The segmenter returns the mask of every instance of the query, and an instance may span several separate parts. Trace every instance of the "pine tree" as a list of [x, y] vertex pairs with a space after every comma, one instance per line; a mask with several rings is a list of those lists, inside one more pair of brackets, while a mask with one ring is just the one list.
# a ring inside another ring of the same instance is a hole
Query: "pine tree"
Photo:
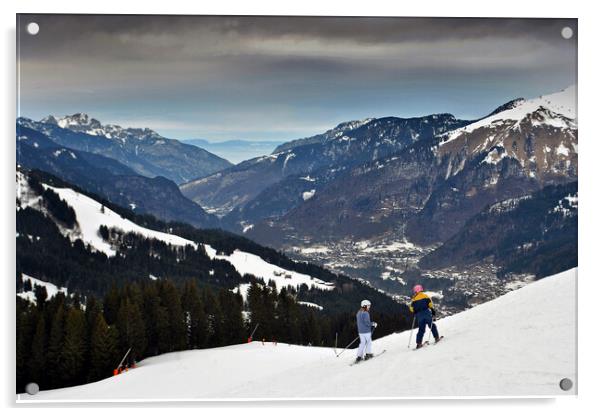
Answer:
[[64, 306], [61, 304], [56, 310], [52, 319], [52, 323], [48, 343], [48, 350], [46, 358], [47, 369], [46, 373], [49, 381], [49, 387], [58, 387], [62, 379], [60, 371], [61, 365], [60, 361], [64, 338]]
[[224, 339], [225, 337], [223, 325], [223, 314], [217, 298], [215, 296], [211, 290], [204, 288], [203, 293], [203, 299], [204, 311], [207, 317], [208, 327], [208, 340], [207, 345], [210, 347], [214, 347], [224, 345]]
[[104, 298], [103, 304], [104, 310], [104, 316], [107, 324], [111, 325], [115, 323], [117, 319], [117, 315], [119, 311], [120, 305], [120, 295], [118, 289], [113, 285]]
[[201, 348], [205, 345], [207, 332], [207, 319], [201, 301], [199, 292], [195, 280], [186, 283], [183, 289], [182, 296], [182, 308], [186, 317], [187, 330], [188, 346], [189, 349]]
[[161, 304], [167, 309], [169, 325], [171, 346], [170, 350], [172, 351], [185, 349], [187, 344], [186, 333], [186, 328], [183, 311], [181, 305], [180, 296], [176, 287], [171, 281], [164, 281], [161, 285], [160, 295], [161, 299]]
[[287, 292], [285, 288], [282, 288], [278, 296], [278, 302], [276, 311], [277, 321], [277, 326], [278, 330], [277, 335], [278, 339], [283, 342], [294, 343], [298, 343], [301, 341], [301, 337], [298, 306], [294, 298]]
[[68, 384], [80, 384], [84, 382], [83, 372], [85, 364], [86, 342], [86, 322], [84, 313], [79, 308], [71, 307], [66, 314], [63, 347], [60, 354], [60, 367], [62, 379]]
[[255, 282], [249, 287], [248, 292], [247, 301], [250, 313], [250, 328], [252, 329], [258, 326], [254, 336], [257, 338], [261, 338], [267, 336], [264, 335], [266, 330], [265, 325], [267, 324], [265, 306], [263, 300], [263, 293], [261, 287]]
[[[16, 301], [16, 363], [17, 387], [18, 391], [23, 391], [24, 386], [30, 381], [29, 370], [30, 362], [32, 355], [33, 338], [39, 320], [40, 314], [34, 313], [35, 309], [31, 307], [29, 302], [17, 296]], [[45, 323], [40, 330], [45, 338], [46, 332]]]
[[28, 279], [24, 281], [23, 280], [22, 286], [22, 290], [25, 292], [29, 292], [33, 290], [31, 282], [32, 281]]
[[144, 287], [143, 292], [143, 306], [142, 311], [145, 318], [145, 329], [147, 341], [147, 350], [146, 354], [151, 356], [159, 354], [159, 340], [158, 331], [160, 300], [157, 289], [155, 284], [149, 284]]
[[312, 345], [321, 345], [321, 338], [320, 327], [318, 324], [317, 320], [313, 311], [308, 314], [304, 327], [304, 338], [305, 342], [311, 342]]
[[269, 286], [265, 286], [262, 291], [265, 317], [263, 318], [265, 319], [264, 326], [266, 339], [272, 339], [276, 337], [276, 315], [277, 293], [276, 289]]
[[170, 328], [169, 314], [167, 309], [159, 304], [157, 308], [156, 315], [156, 323], [157, 343], [158, 353], [163, 353], [172, 351], [171, 329]]
[[113, 369], [117, 366], [119, 358], [117, 354], [117, 334], [114, 328], [110, 328], [106, 323], [101, 313], [96, 318], [91, 337], [90, 366], [90, 382], [107, 377], [111, 375]]
[[242, 316], [242, 298], [240, 295], [232, 293], [226, 289], [222, 289], [219, 294], [219, 301], [223, 315], [223, 329], [224, 337], [223, 342], [227, 345], [238, 344], [244, 342], [245, 336], [244, 329], [244, 324]]
[[36, 303], [39, 309], [43, 309], [45, 305], [46, 301], [48, 297], [46, 288], [44, 286], [38, 285], [34, 285], [34, 292]]
[[130, 358], [136, 360], [142, 357], [146, 349], [146, 336], [145, 325], [140, 311], [136, 304], [131, 302], [127, 296], [122, 302], [118, 314], [116, 323], [119, 336], [119, 341], [120, 347], [124, 352], [131, 348]]
[[45, 386], [46, 354], [46, 323], [43, 314], [40, 314], [32, 341], [30, 358], [28, 362], [28, 370], [29, 382], [35, 382], [41, 386]]

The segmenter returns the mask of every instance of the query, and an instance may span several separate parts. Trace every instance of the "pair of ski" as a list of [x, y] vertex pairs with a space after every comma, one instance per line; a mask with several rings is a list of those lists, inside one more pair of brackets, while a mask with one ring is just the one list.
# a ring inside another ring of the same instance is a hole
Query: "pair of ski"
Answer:
[[362, 363], [366, 361], [372, 360], [373, 359], [385, 353], [387, 351], [386, 349], [382, 351], [373, 355], [369, 360], [364, 360], [366, 359], [359, 361], [355, 361], [348, 365], [350, 365], [351, 366]]
[[[419, 350], [425, 348], [426, 346], [431, 345], [430, 341], [425, 341], [420, 348], [414, 348], [414, 350]], [[438, 340], [435, 341], [432, 345], [439, 343], [444, 337], [445, 336], [441, 336]]]

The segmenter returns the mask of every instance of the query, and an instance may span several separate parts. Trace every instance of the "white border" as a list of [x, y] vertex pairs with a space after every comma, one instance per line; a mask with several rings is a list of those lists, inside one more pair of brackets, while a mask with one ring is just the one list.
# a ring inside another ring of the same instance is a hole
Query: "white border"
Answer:
[[[593, 414], [598, 403], [600, 379], [599, 308], [595, 305], [602, 291], [599, 268], [602, 204], [599, 159], [602, 155], [600, 77], [602, 72], [598, 42], [602, 37], [600, 15], [594, 2], [540, 1], [509, 0], [496, 2], [472, 2], [467, 0], [404, 2], [369, 1], [365, 2], [307, 0], [293, 3], [261, 0], [246, 1], [194, 2], [175, 0], [151, 4], [147, 1], [99, 0], [92, 2], [72, 0], [22, 0], [13, 4], [2, 3], [3, 41], [3, 63], [4, 97], [0, 114], [3, 120], [5, 145], [2, 179], [4, 201], [1, 215], [3, 234], [0, 264], [4, 265], [3, 315], [6, 323], [2, 326], [3, 376], [0, 390], [4, 395], [4, 406], [14, 406], [14, 282], [14, 187], [15, 53], [15, 12], [79, 13], [207, 14], [266, 14], [414, 16], [535, 17], [579, 17], [579, 69], [580, 201], [579, 267], [581, 271], [579, 313], [579, 397], [567, 396], [556, 399], [503, 399], [463, 398], [451, 401], [446, 398], [386, 401], [306, 402], [295, 399], [289, 402], [243, 402], [244, 410], [238, 402], [216, 404], [211, 402], [204, 404], [212, 413], [231, 410], [248, 414], [280, 414], [287, 403], [287, 415], [337, 411], [348, 415], [377, 411], [378, 415], [423, 412], [431, 410], [464, 415], [477, 414], [504, 415], [515, 409], [528, 410], [530, 414], [567, 415], [576, 413]], [[107, 414], [108, 407], [124, 406], [92, 403], [86, 407], [85, 413]], [[82, 413], [74, 403], [69, 410], [53, 406], [43, 412]], [[197, 403], [179, 402], [180, 410], [198, 414]], [[165, 404], [153, 403], [154, 409], [144, 409], [145, 413], [164, 414]], [[36, 411], [42, 405], [31, 404], [24, 411]], [[142, 409], [129, 406], [128, 412]]]

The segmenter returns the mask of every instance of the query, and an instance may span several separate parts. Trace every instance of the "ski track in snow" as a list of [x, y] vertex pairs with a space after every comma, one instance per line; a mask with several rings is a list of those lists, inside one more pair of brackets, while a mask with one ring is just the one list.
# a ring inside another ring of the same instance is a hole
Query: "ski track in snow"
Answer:
[[[172, 353], [146, 359], [139, 363], [139, 367], [125, 374], [82, 386], [42, 392], [34, 396], [21, 395], [20, 400], [113, 400], [144, 399], [151, 400], [172, 399], [342, 398], [449, 396], [478, 396], [571, 395], [576, 393], [576, 269], [573, 269], [533, 283], [494, 300], [437, 322], [444, 341], [417, 351], [407, 348], [409, 332], [387, 336], [373, 342], [374, 353], [387, 349], [389, 353], [357, 366], [348, 366], [355, 356], [355, 350], [348, 350], [337, 359], [332, 348], [297, 346], [256, 342], [211, 349]], [[575, 382], [573, 389], [567, 392], [560, 390], [558, 382], [567, 376]]]

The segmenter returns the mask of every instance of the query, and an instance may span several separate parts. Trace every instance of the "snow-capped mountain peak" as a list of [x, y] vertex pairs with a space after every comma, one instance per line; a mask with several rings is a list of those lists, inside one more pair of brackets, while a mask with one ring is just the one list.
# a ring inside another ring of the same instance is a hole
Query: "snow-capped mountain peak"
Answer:
[[[490, 115], [466, 126], [452, 131], [444, 135], [444, 141], [441, 143], [447, 143], [465, 134], [470, 133], [480, 128], [491, 126], [501, 122], [510, 121], [516, 122], [513, 127], [517, 126], [520, 122], [526, 119], [532, 114], [545, 109], [547, 114], [546, 123], [554, 127], [565, 127], [570, 128], [575, 127], [574, 123], [568, 123], [567, 120], [572, 121], [576, 120], [576, 87], [572, 85], [558, 92], [527, 100], [518, 99], [506, 104], [507, 108], [502, 111], [496, 110]], [[543, 125], [541, 117], [536, 117], [536, 121]]]
[[[577, 174], [577, 153], [576, 86], [571, 86], [559, 92], [527, 100], [517, 99], [505, 104], [489, 115], [472, 123], [439, 136], [439, 144], [432, 149], [442, 161], [445, 157], [448, 162], [447, 177], [453, 176], [463, 169], [468, 160], [473, 159], [490, 167], [503, 160], [509, 163], [517, 162], [522, 173], [531, 179], [545, 182], [551, 178], [566, 176], [571, 177]], [[491, 179], [491, 184], [497, 183], [498, 177]], [[503, 169], [504, 163], [495, 169]]]
[[102, 127], [100, 122], [97, 120], [84, 113], [75, 113], [75, 114], [57, 118], [56, 116], [50, 115], [40, 120], [43, 123], [55, 124], [62, 128], [82, 127], [86, 127], [90, 129], [97, 129]]
[[124, 128], [118, 125], [112, 124], [103, 125], [99, 120], [91, 117], [85, 113], [77, 113], [60, 117], [50, 115], [42, 119], [38, 123], [53, 125], [65, 129], [71, 130], [75, 132], [96, 136], [102, 136], [107, 138], [124, 142], [129, 139], [139, 140], [150, 139], [158, 140], [164, 138], [156, 132], [148, 128]]

